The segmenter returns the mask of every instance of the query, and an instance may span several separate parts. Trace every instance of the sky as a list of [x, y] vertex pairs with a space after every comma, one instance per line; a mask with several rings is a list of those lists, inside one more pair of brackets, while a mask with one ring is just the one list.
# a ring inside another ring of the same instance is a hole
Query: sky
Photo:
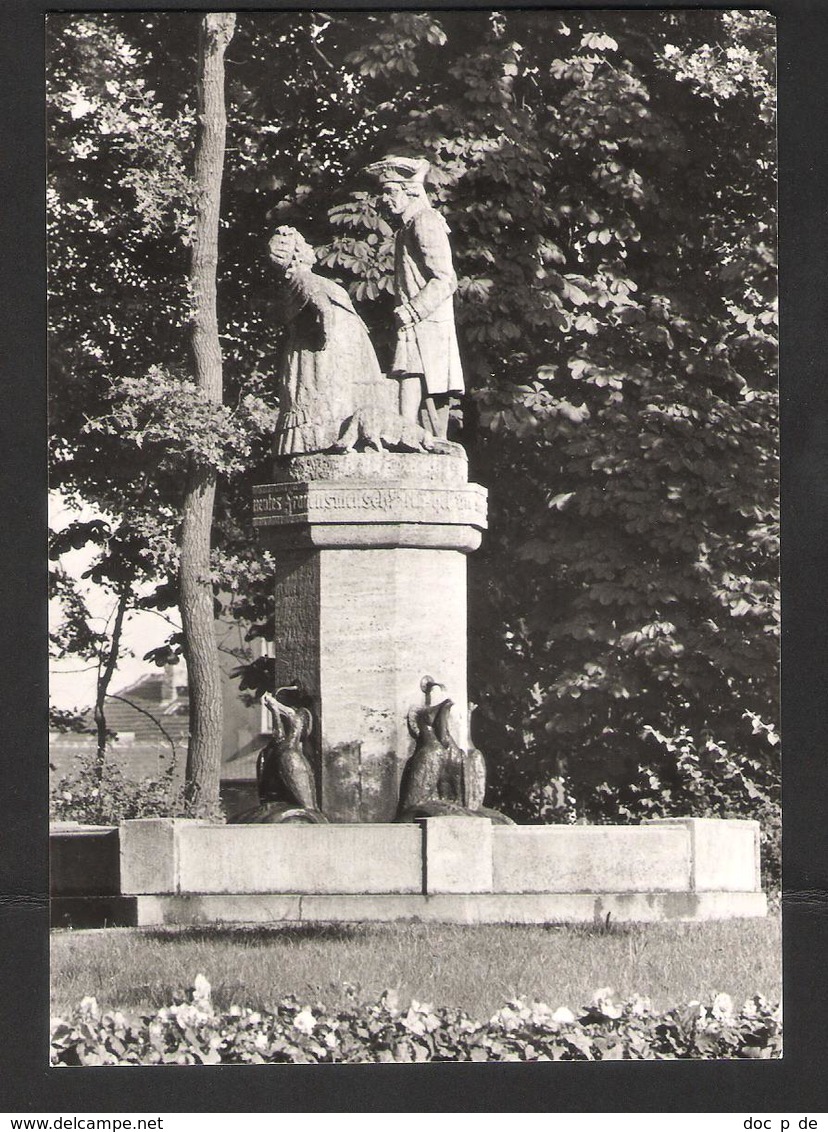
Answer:
[[[149, 650], [163, 644], [171, 632], [180, 627], [180, 620], [175, 609], [162, 614], [154, 611], [138, 611], [128, 614], [125, 620], [123, 640], [125, 654], [120, 661], [110, 684], [110, 692], [118, 692], [133, 683], [146, 672], [158, 670], [153, 664], [142, 659]], [[97, 665], [91, 665], [73, 656], [62, 660], [50, 660], [50, 699], [53, 707], [65, 710], [82, 709], [94, 705]], [[102, 628], [111, 619], [115, 611], [116, 599], [94, 583], [80, 580], [83, 573], [90, 565], [95, 555], [95, 548], [84, 548], [61, 556], [61, 564], [72, 577], [77, 579], [93, 617]], [[49, 512], [52, 529], [61, 529], [74, 520], [83, 521], [102, 516], [88, 507], [81, 510], [71, 509], [57, 493], [50, 493]], [[61, 615], [59, 602], [53, 600], [50, 604], [50, 628], [56, 624]]]

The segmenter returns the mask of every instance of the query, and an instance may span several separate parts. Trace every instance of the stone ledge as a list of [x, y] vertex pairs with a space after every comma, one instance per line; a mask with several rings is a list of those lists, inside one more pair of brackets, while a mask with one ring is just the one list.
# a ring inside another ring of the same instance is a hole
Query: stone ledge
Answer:
[[490, 819], [471, 819], [467, 817], [440, 816], [420, 820], [423, 831], [423, 887], [426, 894], [448, 894], [491, 893], [493, 889], [493, 828]]
[[[493, 892], [554, 893], [619, 891], [628, 892], [685, 892], [691, 890], [691, 861], [690, 840], [686, 829], [681, 827], [633, 826], [581, 826], [552, 825], [497, 827], [494, 831]], [[750, 890], [753, 877], [751, 872], [742, 887]]]
[[479, 527], [461, 523], [387, 522], [378, 523], [358, 522], [344, 522], [338, 523], [314, 522], [301, 525], [258, 525], [261, 544], [267, 548], [279, 551], [294, 550], [349, 549], [420, 549], [457, 551], [470, 554], [480, 546], [482, 536]]
[[177, 837], [177, 864], [176, 891], [183, 893], [225, 893], [240, 894], [282, 893], [329, 894], [420, 893], [422, 885], [422, 833], [417, 827], [391, 826], [392, 837], [386, 824], [352, 824], [332, 825], [245, 825], [204, 828], [182, 828]]
[[[467, 924], [535, 924], [697, 922], [743, 918], [759, 918], [767, 915], [767, 902], [763, 893], [744, 892], [740, 893], [673, 893], [527, 894], [507, 895], [473, 894], [341, 896], [268, 895], [178, 895], [125, 897], [117, 907], [98, 898], [54, 900], [52, 904], [53, 925], [81, 927], [104, 926], [192, 926], [236, 924], [425, 922]], [[101, 915], [108, 910], [111, 919], [94, 923], [95, 914]]]
[[761, 887], [760, 866], [760, 827], [757, 821], [744, 819], [699, 818], [663, 818], [646, 820], [645, 828], [682, 828], [688, 833], [691, 865], [691, 889], [700, 892], [723, 892], [749, 890], [759, 891]]
[[[434, 817], [417, 826], [388, 823], [337, 823], [321, 826], [281, 825], [222, 825], [166, 819], [127, 822], [120, 828], [120, 891], [127, 895], [177, 893], [237, 895], [243, 893], [368, 894], [477, 893], [532, 896], [607, 892], [692, 894], [760, 891], [755, 858], [755, 822], [708, 822], [686, 819], [633, 826], [495, 826], [481, 818]], [[56, 895], [106, 894], [114, 889], [80, 889], [76, 886]]]

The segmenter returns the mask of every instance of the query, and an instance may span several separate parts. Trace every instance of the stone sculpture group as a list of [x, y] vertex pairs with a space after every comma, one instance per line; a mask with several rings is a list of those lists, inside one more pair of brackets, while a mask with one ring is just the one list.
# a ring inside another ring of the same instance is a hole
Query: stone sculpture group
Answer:
[[382, 373], [367, 331], [344, 287], [313, 272], [317, 255], [298, 230], [284, 225], [276, 230], [268, 246], [277, 283], [277, 303], [288, 334], [279, 376], [280, 410], [275, 449], [278, 456], [326, 451], [343, 452], [361, 448], [448, 452], [447, 435], [450, 400], [465, 389], [454, 321], [453, 294], [457, 286], [446, 222], [430, 204], [423, 183], [430, 164], [423, 159], [391, 158], [368, 167], [366, 172], [378, 178], [381, 186], [380, 208], [399, 224], [395, 239], [394, 289], [398, 302], [395, 309], [396, 339], [393, 364], [388, 377]]
[[[369, 571], [370, 548], [397, 547], [393, 554], [411, 554], [404, 547], [435, 547], [417, 554], [464, 554], [477, 543], [468, 543], [468, 519], [456, 493], [466, 482], [464, 450], [447, 438], [450, 402], [465, 389], [452, 307], [457, 284], [447, 224], [430, 203], [423, 183], [430, 164], [421, 158], [389, 157], [365, 169], [379, 181], [379, 207], [396, 226], [394, 251], [395, 335], [393, 364], [387, 376], [381, 370], [367, 330], [344, 287], [315, 273], [315, 252], [297, 229], [279, 226], [268, 243], [281, 319], [286, 329], [285, 348], [278, 374], [280, 410], [275, 441], [277, 483], [256, 500], [257, 522], [270, 525], [288, 580], [310, 570], [297, 602], [316, 602], [312, 551], [303, 551], [308, 536], [292, 529], [312, 521], [317, 545], [361, 547], [358, 577]], [[387, 756], [377, 752], [377, 724], [370, 739], [356, 725], [344, 741], [325, 738], [325, 717], [337, 694], [323, 694], [318, 674], [307, 684], [307, 656], [290, 671], [291, 631], [285, 627], [280, 671], [294, 683], [261, 697], [273, 720], [273, 736], [260, 754], [257, 767], [259, 805], [236, 820], [255, 823], [324, 822], [369, 812], [372, 820], [409, 821], [436, 815], [477, 815], [507, 820], [483, 806], [487, 775], [483, 756], [475, 747], [458, 744], [450, 728], [451, 698], [434, 698], [443, 683], [426, 675], [419, 682], [425, 700], [411, 705], [404, 719], [388, 723], [393, 706], [361, 704], [362, 720], [382, 717], [392, 747]], [[411, 578], [426, 586], [425, 559], [405, 560]], [[465, 684], [465, 642], [449, 682]], [[326, 805], [326, 782], [342, 796]], [[465, 704], [459, 703], [461, 732], [466, 737]], [[314, 763], [319, 767], [323, 798], [320, 806]], [[423, 651], [406, 666], [413, 678]], [[344, 802], [342, 782], [357, 784]], [[388, 508], [374, 508], [374, 496], [388, 499]], [[311, 514], [318, 498], [323, 507], [318, 522]], [[438, 459], [436, 469], [426, 463], [433, 455], [455, 459]], [[392, 579], [399, 568], [384, 560]], [[406, 756], [406, 733], [415, 743]], [[465, 604], [465, 582], [456, 595]], [[382, 511], [400, 512], [396, 522]], [[316, 648], [309, 636], [304, 652]], [[399, 676], [400, 651], [393, 661]], [[446, 560], [445, 570], [458, 573]]]

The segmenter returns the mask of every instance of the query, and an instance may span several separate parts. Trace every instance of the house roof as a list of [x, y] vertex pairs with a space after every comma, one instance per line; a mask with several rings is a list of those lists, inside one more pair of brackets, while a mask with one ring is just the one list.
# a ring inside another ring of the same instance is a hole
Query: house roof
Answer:
[[[145, 673], [131, 685], [106, 697], [105, 708], [107, 729], [119, 735], [132, 734], [136, 742], [150, 741], [167, 743], [170, 739], [177, 744], [187, 739], [189, 731], [189, 702], [186, 669], [180, 672], [168, 669]], [[90, 709], [83, 714], [92, 717]]]
[[145, 674], [130, 686], [107, 697], [106, 716], [108, 728], [118, 734], [133, 733], [136, 741], [170, 739], [176, 743], [186, 739], [189, 731], [189, 702], [186, 669], [179, 673], [175, 668]]

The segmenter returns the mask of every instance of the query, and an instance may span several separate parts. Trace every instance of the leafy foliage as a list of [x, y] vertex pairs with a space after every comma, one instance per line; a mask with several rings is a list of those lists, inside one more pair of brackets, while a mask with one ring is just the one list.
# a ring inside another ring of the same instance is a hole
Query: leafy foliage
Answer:
[[95, 750], [79, 757], [77, 770], [60, 778], [52, 787], [50, 793], [50, 819], [54, 821], [75, 821], [95, 825], [117, 825], [124, 821], [140, 818], [167, 816], [186, 816], [182, 793], [174, 785], [175, 768], [172, 764], [159, 778], [148, 778], [136, 781], [126, 777], [115, 762], [108, 760], [102, 765]]
[[83, 431], [117, 436], [123, 447], [144, 450], [160, 469], [182, 473], [190, 461], [194, 466], [216, 469], [229, 474], [243, 470], [249, 465], [257, 440], [270, 435], [275, 425], [276, 411], [252, 394], [247, 394], [235, 409], [210, 401], [194, 383], [186, 378], [172, 376], [157, 367], [151, 367], [146, 378], [123, 378], [114, 386], [110, 411], [106, 416], [88, 421]]
[[229, 55], [230, 101], [220, 289], [227, 404], [219, 415], [203, 415], [188, 388], [186, 250], [189, 235], [193, 16], [161, 12], [53, 18], [51, 219], [55, 485], [119, 517], [155, 561], [160, 594], [174, 595], [174, 538], [182, 457], [195, 454], [222, 469], [214, 537], [215, 590], [257, 634], [272, 637], [276, 613], [252, 535], [250, 483], [267, 476], [260, 443], [276, 400], [273, 373], [280, 337], [269, 306], [265, 244], [274, 223], [294, 223], [321, 249], [321, 268], [346, 281], [385, 362], [390, 352], [390, 235], [358, 170], [390, 151], [422, 154], [431, 159], [430, 194], [451, 225], [459, 281], [457, 315], [468, 385], [462, 432], [476, 478], [490, 489], [490, 530], [471, 562], [471, 678], [479, 745], [490, 756], [492, 803], [525, 820], [638, 820], [646, 814], [762, 815], [770, 846], [778, 829], [779, 747], [776, 736], [777, 552], [773, 24], [756, 11], [512, 12], [264, 13], [240, 15]]
[[781, 1056], [781, 1017], [779, 1011], [757, 995], [736, 1011], [728, 995], [718, 994], [706, 1006], [696, 1001], [661, 1014], [653, 1012], [646, 998], [616, 1004], [609, 989], [601, 989], [577, 1016], [567, 1008], [552, 1009], [544, 1003], [512, 1001], [481, 1026], [460, 1011], [412, 1002], [407, 1010], [400, 1009], [393, 992], [386, 992], [377, 1004], [353, 1002], [353, 1006], [333, 1013], [320, 1004], [302, 1005], [294, 996], [281, 1001], [274, 1011], [254, 1011], [234, 1006], [220, 1014], [212, 1005], [210, 983], [200, 974], [192, 986], [167, 1007], [138, 1017], [119, 1011], [101, 1012], [94, 998], [86, 997], [69, 1019], [52, 1020], [52, 1065], [303, 1063], [405, 1063], [439, 1061], [514, 1061], [655, 1060], [685, 1058], [772, 1058]]
[[[645, 813], [775, 817], [779, 799], [778, 738], [774, 731], [778, 624], [772, 24], [759, 13], [544, 14], [544, 37], [533, 14], [497, 13], [461, 37], [450, 13], [435, 18], [447, 33], [439, 68], [421, 66], [423, 48], [410, 38], [411, 73], [422, 74], [413, 107], [387, 124], [385, 148], [424, 153], [435, 163], [432, 191], [453, 229], [460, 279], [458, 310], [473, 387], [467, 429], [479, 478], [490, 487], [491, 529], [473, 564], [472, 673], [482, 748], [494, 754], [496, 800], [515, 816], [545, 820], [641, 818]], [[364, 200], [356, 191], [349, 206], [329, 214], [338, 231], [328, 261], [369, 287], [388, 256], [365, 202], [361, 241], [355, 213]], [[359, 70], [378, 101], [386, 92], [375, 62]], [[548, 786], [562, 780], [571, 804], [547, 804]]]

